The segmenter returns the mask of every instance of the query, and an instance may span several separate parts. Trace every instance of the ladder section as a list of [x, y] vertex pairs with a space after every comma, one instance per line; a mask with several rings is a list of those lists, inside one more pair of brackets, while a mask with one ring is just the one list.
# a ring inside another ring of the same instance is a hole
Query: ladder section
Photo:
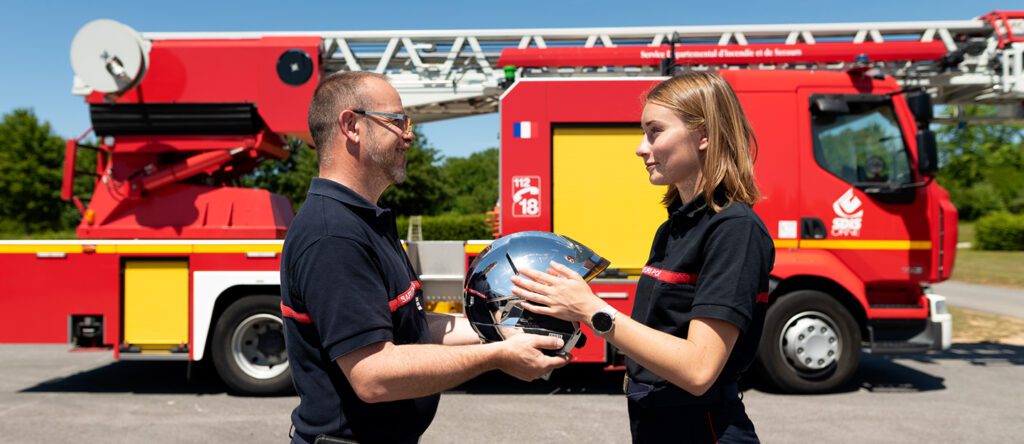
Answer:
[[[497, 111], [498, 98], [511, 76], [524, 77], [648, 76], [661, 74], [659, 54], [669, 54], [674, 40], [677, 55], [698, 49], [703, 51], [726, 50], [742, 54], [746, 50], [770, 48], [790, 57], [716, 60], [676, 58], [676, 63], [688, 65], [686, 69], [816, 69], [843, 70], [865, 66], [895, 77], [906, 86], [925, 86], [939, 104], [1020, 102], [1024, 97], [1024, 12], [995, 12], [972, 20], [944, 21], [654, 27], [517, 29], [498, 30], [434, 30], [323, 32], [182, 33], [141, 33], [144, 40], [179, 39], [237, 39], [279, 36], [319, 36], [322, 40], [322, 55], [327, 72], [365, 70], [389, 75], [410, 111], [426, 121]], [[550, 55], [567, 52], [592, 53], [586, 63], [566, 62]], [[873, 53], [889, 51], [901, 45], [902, 57], [870, 58]], [[844, 57], [801, 57], [802, 53], [834, 52], [840, 48]], [[634, 58], [604, 57], [615, 51], [637, 53]], [[642, 61], [640, 51], [649, 53]]]

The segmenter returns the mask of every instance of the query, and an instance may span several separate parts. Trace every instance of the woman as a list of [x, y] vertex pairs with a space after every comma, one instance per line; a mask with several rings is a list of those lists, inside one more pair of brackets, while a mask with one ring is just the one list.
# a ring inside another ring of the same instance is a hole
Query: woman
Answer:
[[760, 196], [753, 177], [752, 143], [756, 146], [751, 128], [733, 91], [723, 78], [714, 73], [690, 72], [665, 81], [648, 92], [641, 121], [645, 137], [635, 153], [644, 160], [651, 184], [668, 186], [663, 200], [670, 217], [656, 232], [649, 259], [638, 282], [632, 316], [617, 316], [613, 308], [595, 295], [579, 275], [553, 261], [546, 273], [521, 269], [522, 276], [513, 277], [515, 294], [525, 299], [523, 306], [529, 311], [587, 324], [626, 355], [628, 408], [633, 442], [758, 442], [754, 427], [745, 411], [735, 382], [754, 358], [762, 330], [768, 289], [768, 275], [774, 263], [774, 249], [771, 237], [751, 207]]

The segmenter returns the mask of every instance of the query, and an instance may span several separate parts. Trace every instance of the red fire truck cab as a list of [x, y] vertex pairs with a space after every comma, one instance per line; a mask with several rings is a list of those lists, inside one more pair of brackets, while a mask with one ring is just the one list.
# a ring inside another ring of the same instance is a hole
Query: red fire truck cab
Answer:
[[[756, 178], [764, 197], [754, 208], [770, 230], [776, 244], [776, 262], [771, 277], [770, 306], [759, 357], [765, 376], [786, 391], [809, 392], [833, 389], [853, 376], [862, 347], [873, 353], [938, 351], [950, 347], [951, 322], [942, 297], [928, 294], [926, 284], [947, 279], [953, 270], [958, 216], [945, 191], [933, 182], [935, 155], [934, 137], [927, 128], [931, 105], [926, 95], [902, 91], [893, 79], [841, 72], [736, 70], [720, 72], [736, 92], [757, 137]], [[643, 136], [638, 123], [645, 92], [664, 78], [598, 79], [579, 80], [518, 80], [501, 100], [501, 234], [532, 230], [552, 231], [578, 240], [611, 260], [613, 269], [591, 283], [597, 293], [622, 312], [631, 310], [637, 275], [647, 259], [654, 231], [668, 216], [660, 203], [664, 188], [651, 186], [641, 160], [634, 153]], [[617, 363], [614, 350], [592, 334], [593, 339], [575, 355], [582, 361]]]

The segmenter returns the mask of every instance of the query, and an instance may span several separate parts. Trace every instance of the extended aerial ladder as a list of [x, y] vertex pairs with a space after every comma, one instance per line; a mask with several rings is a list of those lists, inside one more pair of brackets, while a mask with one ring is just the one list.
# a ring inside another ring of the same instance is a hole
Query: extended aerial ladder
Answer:
[[[319, 39], [324, 73], [367, 70], [389, 75], [408, 107], [421, 122], [497, 111], [497, 98], [513, 71], [516, 76], [580, 77], [585, 75], [614, 76], [640, 76], [660, 73], [663, 59], [672, 58], [670, 42], [675, 42], [676, 53], [674, 63], [696, 69], [843, 69], [866, 64], [908, 86], [927, 87], [937, 104], [991, 103], [996, 104], [1018, 104], [1024, 97], [1024, 12], [993, 12], [971, 20], [808, 24], [673, 26], [613, 28], [555, 28], [541, 29], [279, 32], [146, 32], [138, 35], [144, 47], [155, 41], [238, 40], [285, 37]], [[74, 92], [83, 95], [93, 91], [89, 84], [77, 77]], [[130, 75], [143, 75], [146, 66]]]

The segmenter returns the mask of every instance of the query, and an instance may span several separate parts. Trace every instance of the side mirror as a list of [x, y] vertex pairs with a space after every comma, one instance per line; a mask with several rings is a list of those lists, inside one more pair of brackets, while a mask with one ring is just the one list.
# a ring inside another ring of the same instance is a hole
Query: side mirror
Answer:
[[936, 136], [929, 128], [925, 127], [918, 130], [917, 137], [918, 171], [925, 176], [934, 176], [938, 168], [938, 160]]
[[904, 94], [908, 106], [915, 118], [916, 122], [930, 122], [933, 117], [933, 104], [930, 96], [924, 90], [916, 90], [914, 91], [909, 91]]

